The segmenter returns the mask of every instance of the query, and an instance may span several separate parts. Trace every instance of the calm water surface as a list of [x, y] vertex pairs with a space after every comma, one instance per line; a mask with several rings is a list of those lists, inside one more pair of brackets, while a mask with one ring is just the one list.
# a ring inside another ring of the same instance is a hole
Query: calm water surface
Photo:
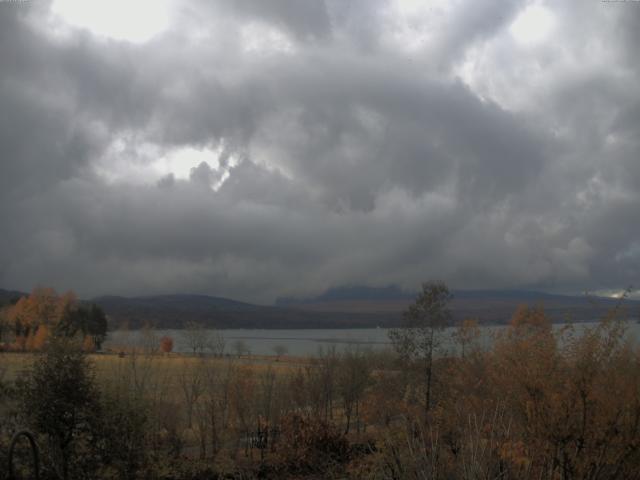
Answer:
[[[285, 347], [289, 355], [299, 356], [316, 355], [320, 352], [335, 347], [338, 352], [350, 348], [381, 350], [392, 348], [388, 338], [388, 328], [372, 328], [370, 329], [284, 329], [280, 330], [252, 329], [239, 329], [217, 330], [225, 339], [226, 353], [235, 353], [234, 344], [241, 340], [252, 355], [273, 355], [277, 346]], [[121, 345], [134, 345], [146, 342], [155, 342], [166, 335], [174, 339], [174, 351], [184, 353], [189, 351], [187, 339], [183, 330], [158, 330], [153, 332], [153, 338], [149, 339], [140, 331], [110, 332], [104, 347], [116, 349]], [[486, 326], [481, 328], [480, 344], [485, 348], [490, 345], [494, 334], [506, 327], [500, 326]], [[442, 348], [452, 354], [457, 348], [451, 337], [455, 329], [447, 329], [443, 334]], [[640, 338], [640, 324], [630, 320], [627, 324], [627, 336], [636, 343]], [[593, 328], [597, 323], [574, 324], [577, 336], [587, 328]], [[557, 324], [553, 327], [558, 331], [565, 326]]]

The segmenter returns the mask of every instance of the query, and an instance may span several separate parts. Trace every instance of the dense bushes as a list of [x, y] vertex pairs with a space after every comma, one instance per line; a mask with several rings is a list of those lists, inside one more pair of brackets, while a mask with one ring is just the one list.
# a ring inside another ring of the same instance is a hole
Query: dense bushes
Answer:
[[335, 469], [347, 462], [350, 455], [349, 443], [344, 435], [333, 425], [313, 417], [292, 414], [283, 418], [281, 422], [281, 431], [276, 448], [276, 453], [272, 459], [272, 469], [282, 475], [293, 474], [305, 474], [320, 473]]
[[37, 360], [25, 378], [18, 382], [18, 394], [20, 410], [27, 424], [36, 432], [41, 434], [42, 444], [47, 454], [45, 467], [51, 469], [59, 478], [91, 478], [95, 473], [97, 445], [99, 428], [100, 406], [98, 394], [90, 367], [80, 349], [60, 339], [51, 343], [46, 353]]
[[78, 343], [63, 337], [54, 337], [43, 355], [38, 358], [24, 377], [18, 380], [16, 394], [17, 406], [25, 425], [37, 433], [42, 451], [43, 478], [78, 479], [111, 478], [134, 479], [145, 463], [145, 451], [144, 432], [146, 420], [143, 410], [137, 406], [109, 396], [99, 390], [92, 367]]
[[391, 478], [412, 478], [623, 479], [640, 477], [640, 359], [638, 351], [624, 340], [622, 323], [610, 319], [578, 336], [569, 328], [555, 335], [542, 309], [523, 308], [517, 312], [510, 327], [496, 338], [494, 347], [489, 352], [476, 352], [463, 358], [445, 358], [437, 363], [441, 380], [438, 386], [436, 406], [430, 413], [425, 428], [412, 428], [410, 417], [390, 428], [381, 464]]

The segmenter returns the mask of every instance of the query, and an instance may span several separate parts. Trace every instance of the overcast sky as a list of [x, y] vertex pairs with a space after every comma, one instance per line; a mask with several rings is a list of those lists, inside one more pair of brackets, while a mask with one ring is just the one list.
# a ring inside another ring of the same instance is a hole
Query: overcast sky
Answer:
[[0, 287], [27, 290], [38, 284], [75, 290], [84, 297], [107, 294], [203, 293], [267, 303], [282, 295], [310, 295], [338, 285], [397, 285], [414, 290], [422, 280], [442, 279], [454, 288], [526, 288], [557, 292], [617, 289], [640, 283], [640, 2], [461, 0], [276, 0], [104, 1], [73, 0], [0, 2]]

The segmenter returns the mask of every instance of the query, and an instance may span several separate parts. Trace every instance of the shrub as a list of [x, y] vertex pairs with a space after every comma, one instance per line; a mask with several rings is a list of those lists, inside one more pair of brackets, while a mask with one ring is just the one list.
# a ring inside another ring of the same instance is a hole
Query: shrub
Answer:
[[173, 339], [169, 336], [163, 336], [160, 340], [160, 351], [164, 353], [170, 353], [173, 349], [174, 343]]
[[344, 434], [332, 425], [313, 417], [292, 414], [282, 419], [280, 436], [277, 443], [276, 453], [272, 467], [281, 474], [287, 473], [292, 474], [309, 474], [323, 472], [341, 467], [350, 459], [350, 451], [349, 444]]
[[69, 478], [91, 478], [97, 463], [93, 457], [97, 431], [96, 424], [100, 414], [100, 406], [92, 368], [83, 353], [76, 344], [64, 339], [55, 339], [42, 357], [38, 358], [27, 374], [25, 379], [18, 382], [17, 388], [21, 411], [31, 428], [43, 436], [47, 456], [51, 461], [48, 467], [54, 470], [59, 477], [65, 480]]

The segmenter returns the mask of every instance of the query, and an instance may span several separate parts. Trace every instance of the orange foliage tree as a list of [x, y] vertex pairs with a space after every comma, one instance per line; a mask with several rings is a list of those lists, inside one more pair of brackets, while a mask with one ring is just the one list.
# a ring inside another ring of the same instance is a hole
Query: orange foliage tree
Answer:
[[90, 335], [85, 335], [82, 345], [82, 350], [87, 353], [91, 353], [96, 351], [96, 347], [95, 342], [92, 336]]
[[95, 305], [87, 306], [80, 303], [72, 291], [59, 296], [53, 289], [39, 287], [34, 289], [30, 295], [21, 298], [4, 312], [5, 319], [15, 338], [15, 345], [17, 349], [25, 350], [40, 350], [46, 343], [48, 338], [53, 335], [72, 337], [76, 335], [91, 336], [95, 347], [99, 347], [106, 335], [107, 322], [106, 317], [100, 308]]
[[50, 331], [49, 327], [45, 324], [39, 326], [34, 337], [33, 344], [33, 349], [38, 350], [43, 350], [48, 340], [50, 335]]
[[164, 353], [168, 353], [172, 352], [174, 344], [174, 343], [173, 339], [169, 336], [163, 336], [160, 340], [160, 351]]

